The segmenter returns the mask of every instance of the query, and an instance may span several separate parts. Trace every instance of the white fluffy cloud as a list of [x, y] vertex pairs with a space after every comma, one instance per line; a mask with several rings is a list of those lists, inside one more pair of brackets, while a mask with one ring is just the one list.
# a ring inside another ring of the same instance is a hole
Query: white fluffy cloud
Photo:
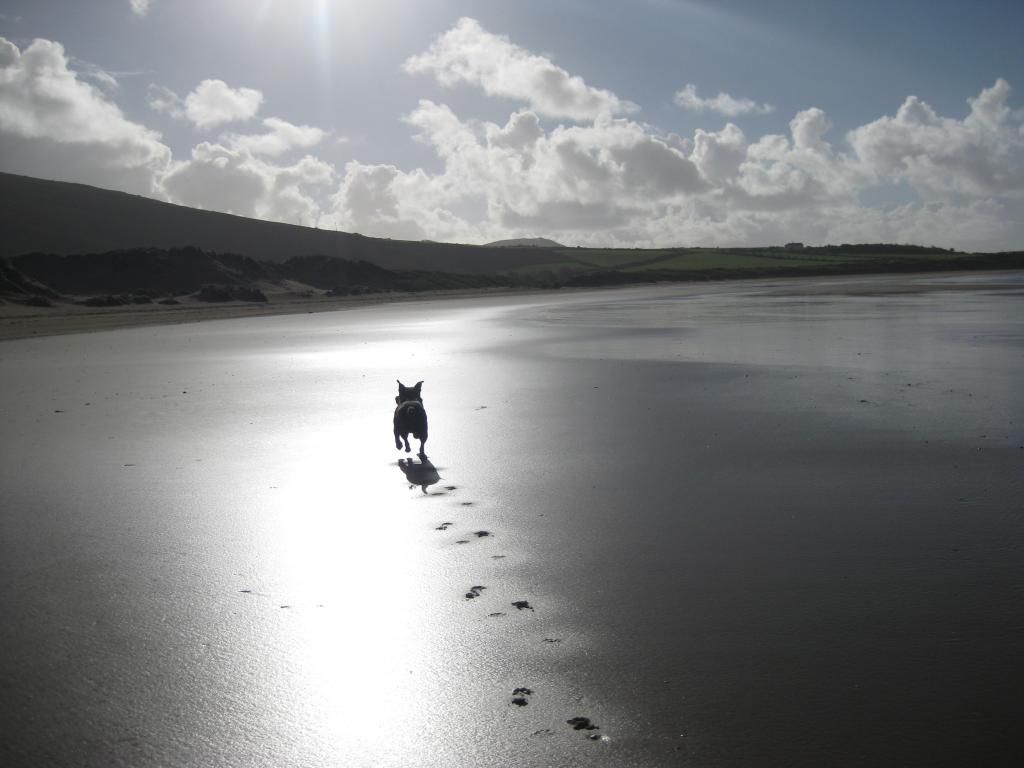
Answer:
[[718, 93], [715, 97], [707, 98], [698, 97], [696, 86], [692, 84], [688, 84], [674, 95], [674, 100], [677, 105], [686, 109], [699, 112], [709, 111], [729, 117], [735, 117], [745, 114], [767, 114], [774, 111], [774, 106], [766, 104], [759, 104], [748, 98], [736, 98], [723, 92]]
[[845, 154], [835, 152], [824, 137], [831, 125], [822, 109], [812, 108], [798, 113], [789, 123], [790, 136], [767, 135], [747, 146], [735, 183], [725, 187], [739, 205], [754, 210], [803, 210], [809, 212], [819, 211], [825, 207], [851, 203], [855, 200], [857, 190], [863, 186], [863, 174]]
[[227, 123], [246, 121], [255, 116], [263, 103], [263, 94], [258, 90], [244, 87], [232, 88], [220, 79], [208, 79], [203, 81], [183, 99], [170, 89], [157, 85], [151, 85], [148, 94], [148, 105], [155, 111], [165, 113], [177, 119], [187, 119], [200, 129], [210, 129]]
[[205, 209], [310, 226], [317, 225], [320, 213], [319, 199], [326, 187], [337, 180], [331, 166], [309, 155], [289, 167], [266, 162], [244, 149], [226, 146], [218, 143], [202, 142], [194, 148], [189, 160], [176, 163], [164, 177], [162, 183], [163, 191], [172, 202]]
[[1015, 117], [1007, 105], [1011, 86], [1000, 78], [991, 88], [984, 89], [977, 97], [969, 100], [970, 112], [964, 120], [941, 117], [926, 103], [915, 96], [908, 97], [893, 117], [886, 116], [851, 131], [848, 139], [863, 167], [881, 181], [890, 179], [906, 181], [925, 199], [960, 200], [979, 197], [1007, 195], [1018, 197], [1024, 195], [1024, 136], [1020, 119]]
[[636, 105], [618, 98], [613, 92], [588, 86], [582, 78], [570, 74], [545, 57], [530, 52], [514, 44], [507, 37], [489, 33], [474, 19], [461, 18], [454, 27], [439, 37], [425, 53], [409, 58], [403, 66], [408, 73], [432, 73], [440, 83], [448, 87], [461, 82], [479, 86], [486, 94], [523, 101], [537, 113], [550, 117], [586, 121], [603, 116], [635, 111]]
[[252, 157], [242, 152], [237, 152], [216, 143], [201, 142], [192, 151], [190, 160], [178, 163], [164, 178], [163, 187], [172, 201], [195, 207], [220, 211], [246, 216], [256, 216], [259, 204], [267, 196], [269, 178], [258, 165], [252, 163]]
[[264, 98], [260, 91], [249, 88], [232, 88], [220, 79], [209, 79], [201, 82], [184, 100], [185, 114], [198, 128], [204, 129], [231, 122], [248, 120], [258, 112]]
[[231, 145], [257, 155], [279, 156], [294, 149], [308, 149], [320, 143], [326, 135], [325, 131], [315, 127], [303, 125], [295, 125], [279, 118], [265, 118], [262, 124], [268, 129], [266, 133], [245, 135], [232, 134], [227, 138]]
[[494, 239], [515, 232], [541, 230], [571, 239], [583, 237], [594, 241], [608, 236], [610, 230], [641, 225], [642, 218], [651, 211], [709, 189], [696, 164], [665, 137], [652, 134], [640, 124], [625, 119], [602, 119], [590, 125], [559, 126], [544, 133], [534, 112], [515, 112], [505, 125], [461, 121], [447, 106], [424, 100], [405, 120], [416, 130], [416, 138], [432, 147], [444, 163], [444, 171], [432, 176], [419, 169], [408, 174], [392, 166], [348, 165], [330, 220], [339, 229], [348, 226], [368, 234], [401, 233], [393, 236], [461, 239], [468, 240]]
[[161, 141], [160, 134], [125, 118], [120, 109], [100, 90], [79, 78], [69, 67], [65, 51], [59, 43], [37, 39], [22, 51], [8, 40], [0, 37], [0, 156], [5, 157], [5, 170], [44, 176], [105, 184], [135, 192], [152, 193], [157, 179], [170, 160], [170, 150]]
[[738, 127], [730, 123], [718, 132], [710, 132], [698, 129], [693, 140], [692, 159], [704, 178], [713, 184], [720, 184], [735, 179], [741, 164], [745, 159], [747, 148], [746, 137]]
[[415, 180], [416, 174], [408, 178], [392, 165], [365, 165], [354, 161], [347, 164], [341, 185], [332, 199], [334, 210], [325, 220], [327, 226], [347, 231], [358, 232], [373, 236], [385, 236], [403, 239], [424, 239], [426, 232], [417, 220], [422, 220], [426, 209], [415, 210], [409, 207], [409, 203], [421, 199], [421, 194], [403, 194], [401, 186], [408, 187], [411, 180]]

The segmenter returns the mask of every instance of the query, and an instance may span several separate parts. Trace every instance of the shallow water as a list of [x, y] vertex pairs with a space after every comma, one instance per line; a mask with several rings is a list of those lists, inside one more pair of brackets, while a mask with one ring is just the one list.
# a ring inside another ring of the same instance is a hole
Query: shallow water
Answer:
[[[669, 287], [384, 306], [337, 313], [209, 322], [0, 343], [0, 499], [0, 674], [3, 765], [198, 765], [350, 766], [966, 764], [1021, 751], [1011, 733], [1021, 718], [1022, 543], [1024, 300], [1006, 274], [988, 281], [897, 277], [910, 290], [894, 295], [846, 290], [880, 278]], [[399, 464], [389, 427], [396, 380], [422, 381], [431, 424], [428, 466]], [[573, 717], [589, 717], [597, 730], [573, 730]]]

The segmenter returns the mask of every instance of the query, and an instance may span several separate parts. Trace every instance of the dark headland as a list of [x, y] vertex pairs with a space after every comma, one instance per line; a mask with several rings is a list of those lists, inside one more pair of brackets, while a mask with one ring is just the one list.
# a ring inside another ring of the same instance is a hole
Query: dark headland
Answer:
[[0, 173], [0, 338], [143, 323], [185, 321], [240, 312], [273, 313], [318, 310], [367, 301], [437, 294], [599, 287], [662, 282], [1023, 268], [1024, 252], [968, 253], [939, 247], [904, 244], [783, 245], [736, 248], [679, 247], [648, 249], [572, 248], [546, 238], [518, 238], [479, 245], [396, 240], [260, 220], [184, 207], [139, 196], [77, 184]]

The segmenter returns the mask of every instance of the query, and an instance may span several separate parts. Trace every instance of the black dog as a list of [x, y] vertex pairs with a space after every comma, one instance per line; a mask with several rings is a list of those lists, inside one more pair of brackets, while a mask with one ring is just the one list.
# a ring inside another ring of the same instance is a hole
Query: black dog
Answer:
[[428, 436], [428, 428], [427, 415], [422, 401], [421, 392], [422, 380], [412, 387], [406, 387], [398, 380], [399, 395], [395, 398], [397, 405], [394, 414], [394, 432], [396, 448], [401, 450], [403, 441], [406, 453], [411, 451], [408, 438], [410, 433], [420, 441], [419, 456], [426, 457], [424, 446]]

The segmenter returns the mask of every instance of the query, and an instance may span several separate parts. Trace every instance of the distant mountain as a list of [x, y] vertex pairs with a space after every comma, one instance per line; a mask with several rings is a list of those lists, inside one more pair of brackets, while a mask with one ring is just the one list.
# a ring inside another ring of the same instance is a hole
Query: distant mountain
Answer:
[[294, 257], [318, 254], [368, 262], [392, 270], [421, 270], [484, 274], [559, 261], [547, 249], [513, 250], [496, 247], [392, 240], [266, 221], [175, 205], [140, 196], [83, 185], [0, 173], [0, 258], [35, 253], [75, 255], [156, 248], [174, 250], [191, 246], [207, 252], [236, 254], [260, 261], [280, 263]]
[[540, 237], [536, 238], [522, 238], [508, 239], [491, 242], [486, 244], [487, 247], [524, 247], [547, 248], [562, 248], [566, 247], [555, 241], [545, 238]]

